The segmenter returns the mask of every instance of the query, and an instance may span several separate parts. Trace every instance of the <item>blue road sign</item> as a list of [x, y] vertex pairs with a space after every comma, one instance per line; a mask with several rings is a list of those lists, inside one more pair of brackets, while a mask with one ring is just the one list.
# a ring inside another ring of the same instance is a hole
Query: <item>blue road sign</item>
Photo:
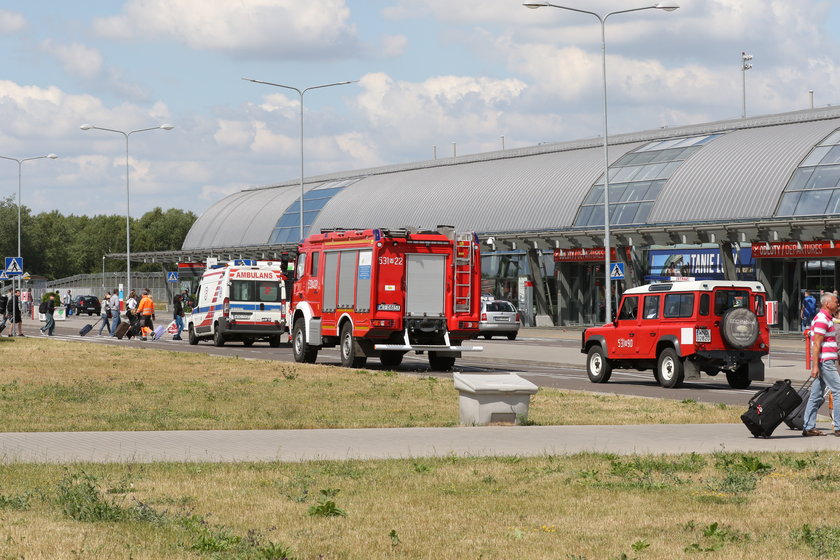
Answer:
[[622, 280], [625, 278], [625, 274], [624, 263], [612, 263], [610, 270], [610, 276], [611, 280]]
[[167, 282], [178, 282], [178, 272], [168, 272], [167, 275]]
[[5, 272], [7, 276], [19, 276], [23, 275], [23, 261], [22, 257], [5, 257]]

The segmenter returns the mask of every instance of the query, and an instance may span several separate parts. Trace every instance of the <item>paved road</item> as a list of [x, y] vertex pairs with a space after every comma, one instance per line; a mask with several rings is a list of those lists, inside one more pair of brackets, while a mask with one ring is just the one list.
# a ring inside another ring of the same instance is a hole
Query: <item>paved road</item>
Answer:
[[781, 428], [769, 439], [753, 439], [742, 424], [707, 424], [703, 425], [572, 426], [537, 426], [315, 430], [295, 430], [33, 433], [0, 433], [0, 463], [19, 462], [57, 463], [84, 462], [154, 462], [158, 461], [203, 462], [334, 460], [459, 456], [532, 456], [586, 452], [606, 452], [618, 454], [658, 454], [732, 452], [808, 452], [840, 449], [840, 439], [832, 436], [804, 438], [797, 432]]

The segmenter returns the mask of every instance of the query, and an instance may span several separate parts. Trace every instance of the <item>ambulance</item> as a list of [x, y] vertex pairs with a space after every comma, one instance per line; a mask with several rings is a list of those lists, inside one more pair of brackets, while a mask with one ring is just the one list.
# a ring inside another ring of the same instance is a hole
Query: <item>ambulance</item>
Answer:
[[456, 232], [450, 226], [438, 226], [436, 230], [394, 229], [326, 230], [308, 237], [299, 245], [292, 299], [288, 313], [294, 359], [299, 362], [314, 363], [321, 348], [339, 346], [341, 363], [346, 367], [363, 367], [368, 358], [378, 358], [385, 367], [396, 367], [407, 353], [427, 354], [431, 370], [450, 370], [462, 352], [481, 351], [481, 346], [467, 345], [463, 342], [477, 337], [479, 324], [481, 271], [478, 239], [473, 232]]
[[286, 300], [285, 279], [282, 262], [243, 260], [209, 267], [204, 273], [200, 282], [196, 299], [196, 305], [187, 319], [188, 337], [190, 345], [195, 345], [202, 340], [212, 340], [215, 346], [221, 346], [230, 341], [240, 341], [246, 346], [251, 346], [256, 341], [267, 341], [271, 347], [279, 347], [282, 333], [286, 331]]

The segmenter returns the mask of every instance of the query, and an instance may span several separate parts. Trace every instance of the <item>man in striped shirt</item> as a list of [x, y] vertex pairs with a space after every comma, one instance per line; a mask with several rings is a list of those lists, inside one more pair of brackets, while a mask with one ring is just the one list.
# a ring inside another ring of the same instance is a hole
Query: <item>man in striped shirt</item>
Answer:
[[[825, 293], [820, 300], [821, 308], [815, 317], [811, 325], [812, 335], [812, 368], [811, 375], [814, 380], [804, 414], [803, 436], [809, 437], [828, 435], [816, 428], [816, 420], [817, 412], [824, 402], [826, 389], [830, 387], [835, 403], [840, 402], [840, 376], [837, 369], [838, 353], [837, 334], [833, 318], [838, 309], [838, 297], [832, 293]], [[833, 411], [835, 428], [834, 435], [840, 437], [840, 406], [836, 406]]]

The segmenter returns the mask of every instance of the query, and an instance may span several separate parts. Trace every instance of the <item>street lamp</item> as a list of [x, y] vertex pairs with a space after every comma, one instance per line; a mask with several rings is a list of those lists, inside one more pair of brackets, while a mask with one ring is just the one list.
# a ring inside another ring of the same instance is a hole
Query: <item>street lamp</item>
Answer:
[[612, 313], [611, 298], [611, 275], [610, 266], [611, 262], [610, 247], [609, 181], [608, 123], [607, 98], [606, 50], [605, 33], [605, 24], [607, 19], [613, 15], [652, 9], [657, 9], [670, 12], [680, 8], [677, 3], [670, 1], [663, 1], [650, 6], [621, 10], [610, 12], [602, 16], [594, 12], [544, 2], [536, 3], [524, 3], [523, 6], [532, 9], [544, 7], [550, 7], [592, 15], [598, 19], [601, 25], [602, 67], [603, 102], [603, 142], [604, 164], [604, 237], [605, 259], [605, 320], [610, 322]]
[[126, 186], [126, 239], [127, 287], [126, 294], [130, 294], [131, 288], [130, 271], [131, 273], [130, 246], [130, 222], [129, 169], [129, 136], [135, 133], [160, 129], [168, 131], [175, 127], [170, 124], [163, 124], [158, 126], [129, 131], [128, 132], [95, 126], [88, 124], [84, 124], [80, 126], [80, 130], [87, 131], [92, 129], [117, 133], [123, 135], [125, 139]]
[[[22, 168], [22, 162], [47, 158], [52, 159], [56, 159], [59, 157], [55, 154], [51, 153], [46, 155], [32, 157], [19, 159], [5, 156], [0, 156], [0, 159], [4, 159], [17, 162], [19, 169], [18, 179], [17, 216], [17, 257], [21, 259], [21, 198]], [[21, 282], [19, 279], [18, 288], [22, 286]], [[14, 287], [14, 280], [12, 284]]]
[[753, 60], [753, 56], [744, 52], [743, 51], [741, 56], [742, 62], [742, 118], [746, 118], [746, 92], [745, 77], [746, 71], [752, 69], [752, 65], [749, 61]]
[[354, 83], [358, 83], [358, 80], [350, 81], [345, 81], [320, 85], [308, 87], [302, 90], [292, 86], [246, 78], [242, 78], [243, 80], [255, 83], [278, 87], [296, 91], [300, 97], [300, 195], [300, 240], [304, 239], [304, 120], [303, 101], [304, 95], [307, 91], [317, 89]]

